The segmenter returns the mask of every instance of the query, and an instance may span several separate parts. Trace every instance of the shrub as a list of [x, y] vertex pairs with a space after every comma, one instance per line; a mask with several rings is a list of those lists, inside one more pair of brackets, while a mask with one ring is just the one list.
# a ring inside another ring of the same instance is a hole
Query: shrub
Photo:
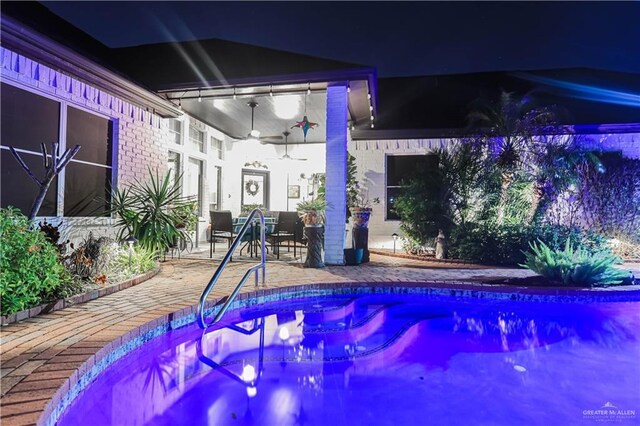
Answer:
[[66, 258], [66, 266], [77, 278], [93, 283], [104, 284], [108, 282], [120, 282], [149, 271], [156, 267], [155, 252], [138, 245], [134, 246], [131, 253], [131, 266], [129, 266], [129, 249], [106, 237], [95, 238], [91, 233], [84, 241], [71, 255]]
[[634, 243], [640, 243], [640, 159], [625, 158], [619, 153], [602, 154], [605, 172], [601, 173], [593, 168], [585, 168], [582, 178], [583, 182], [576, 201], [581, 205], [584, 219], [584, 225], [589, 228], [608, 236]]
[[128, 278], [148, 272], [156, 267], [156, 262], [154, 253], [143, 247], [137, 246], [132, 249], [131, 256], [131, 264], [129, 267], [129, 252], [127, 249], [123, 249], [120, 253], [117, 260], [117, 268], [126, 272]]
[[525, 261], [524, 251], [528, 250], [530, 241], [540, 240], [555, 250], [561, 248], [565, 240], [570, 239], [577, 242], [578, 247], [592, 252], [607, 250], [607, 244], [604, 238], [597, 234], [570, 227], [545, 225], [532, 225], [528, 226], [467, 223], [457, 227], [452, 231], [449, 243], [449, 253], [452, 257], [484, 264], [501, 265], [518, 265]]
[[156, 172], [155, 176], [149, 169], [149, 181], [145, 183], [138, 183], [125, 190], [117, 190], [112, 194], [111, 203], [112, 207], [111, 212], [115, 214], [118, 219], [117, 226], [122, 227], [117, 237], [122, 240], [132, 235], [136, 238], [141, 246], [159, 255], [166, 249], [173, 246], [178, 239], [191, 240], [186, 230], [178, 225], [184, 225], [185, 213], [193, 204], [193, 200], [180, 196], [180, 187], [172, 184], [172, 177], [169, 172], [162, 179]]
[[525, 252], [525, 262], [521, 265], [541, 275], [551, 281], [560, 282], [565, 285], [584, 286], [620, 284], [630, 275], [626, 272], [613, 267], [614, 264], [619, 263], [620, 259], [614, 256], [609, 251], [600, 251], [592, 252], [581, 248], [575, 249], [571, 244], [571, 240], [567, 238], [564, 250], [552, 249], [541, 241], [530, 244], [531, 251]]
[[20, 311], [36, 305], [46, 300], [56, 294], [57, 289], [72, 282], [70, 275], [66, 272], [59, 260], [57, 248], [47, 241], [44, 235], [40, 230], [32, 228], [30, 221], [16, 209], [10, 207], [6, 209], [0, 209], [0, 300], [2, 305], [1, 312], [3, 316]]

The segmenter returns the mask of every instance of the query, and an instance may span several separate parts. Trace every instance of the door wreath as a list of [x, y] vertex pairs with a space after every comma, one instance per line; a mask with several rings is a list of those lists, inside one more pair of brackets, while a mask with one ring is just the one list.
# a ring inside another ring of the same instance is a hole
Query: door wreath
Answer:
[[257, 195], [260, 189], [260, 186], [258, 182], [252, 179], [246, 182], [245, 187], [246, 192], [250, 195], [253, 196]]

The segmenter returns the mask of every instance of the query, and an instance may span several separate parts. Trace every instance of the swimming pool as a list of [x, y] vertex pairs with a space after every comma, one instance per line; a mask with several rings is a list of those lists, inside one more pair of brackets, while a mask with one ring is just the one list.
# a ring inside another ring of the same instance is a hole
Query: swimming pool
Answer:
[[68, 407], [59, 417], [59, 425], [307, 425], [518, 424], [578, 424], [607, 420], [634, 423], [640, 421], [640, 315], [639, 302], [586, 303], [504, 300], [422, 294], [404, 290], [382, 294], [358, 292], [297, 298], [251, 306], [229, 312], [221, 323], [204, 332], [192, 323], [167, 331], [116, 360], [68, 401]]

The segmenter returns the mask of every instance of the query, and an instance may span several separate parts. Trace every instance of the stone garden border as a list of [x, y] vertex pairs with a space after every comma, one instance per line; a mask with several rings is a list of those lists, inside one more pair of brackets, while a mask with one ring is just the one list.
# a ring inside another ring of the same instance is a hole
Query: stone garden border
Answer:
[[87, 302], [125, 289], [139, 284], [148, 280], [158, 274], [160, 270], [160, 266], [158, 266], [148, 272], [119, 283], [108, 285], [100, 289], [95, 289], [63, 299], [43, 304], [5, 316], [0, 317], [0, 325], [3, 326], [18, 322], [38, 315], [52, 312], [66, 308], [75, 305]]

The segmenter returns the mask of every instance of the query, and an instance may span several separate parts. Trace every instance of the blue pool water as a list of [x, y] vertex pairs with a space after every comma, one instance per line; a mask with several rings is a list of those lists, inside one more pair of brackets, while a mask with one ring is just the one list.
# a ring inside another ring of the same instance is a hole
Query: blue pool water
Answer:
[[640, 303], [632, 302], [582, 304], [512, 302], [413, 295], [361, 295], [307, 298], [275, 303], [228, 313], [222, 323], [204, 332], [194, 324], [174, 330], [151, 341], [118, 360], [80, 394], [62, 416], [59, 425], [395, 425], [560, 425], [612, 423], [640, 424]]

